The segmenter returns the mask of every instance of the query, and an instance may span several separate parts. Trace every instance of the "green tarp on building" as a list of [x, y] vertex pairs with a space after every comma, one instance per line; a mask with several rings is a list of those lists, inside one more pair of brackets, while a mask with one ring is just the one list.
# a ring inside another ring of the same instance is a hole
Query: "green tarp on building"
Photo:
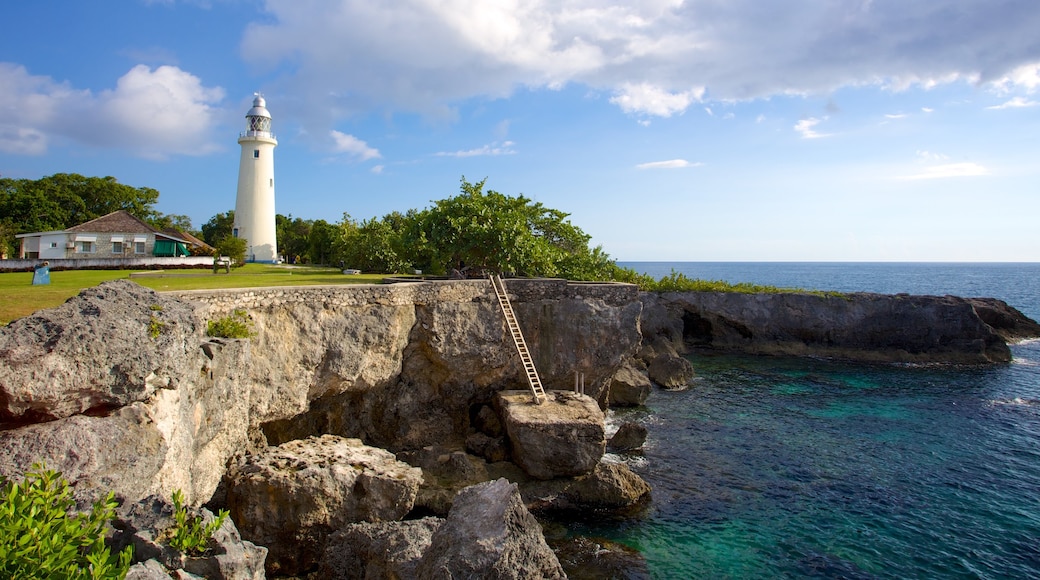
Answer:
[[154, 246], [153, 255], [157, 257], [165, 257], [188, 256], [189, 254], [186, 244], [172, 241], [170, 240], [159, 240], [157, 239]]

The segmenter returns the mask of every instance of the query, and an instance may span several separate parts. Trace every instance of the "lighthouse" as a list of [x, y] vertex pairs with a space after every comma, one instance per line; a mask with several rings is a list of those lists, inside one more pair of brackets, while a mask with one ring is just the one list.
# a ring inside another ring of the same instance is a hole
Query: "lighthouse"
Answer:
[[238, 142], [241, 146], [241, 152], [233, 232], [233, 236], [247, 240], [246, 262], [276, 263], [278, 257], [276, 237], [274, 171], [274, 150], [278, 142], [271, 131], [271, 115], [267, 109], [265, 100], [261, 94], [256, 93], [252, 106], [246, 114], [247, 128], [239, 135]]

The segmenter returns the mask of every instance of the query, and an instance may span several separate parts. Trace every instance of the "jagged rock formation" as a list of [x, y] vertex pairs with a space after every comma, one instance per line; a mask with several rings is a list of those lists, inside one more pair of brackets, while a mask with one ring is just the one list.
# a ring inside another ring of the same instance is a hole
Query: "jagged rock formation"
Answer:
[[651, 352], [681, 351], [686, 348], [703, 347], [759, 354], [813, 356], [880, 362], [956, 363], [973, 364], [1009, 361], [1011, 355], [1004, 338], [986, 320], [1008, 329], [1006, 335], [1021, 338], [1025, 335], [1039, 333], [1034, 323], [1001, 301], [928, 296], [892, 295], [857, 293], [838, 296], [793, 293], [751, 294], [704, 292], [685, 292], [656, 295], [644, 294], [643, 332]]
[[317, 567], [328, 535], [350, 523], [362, 521], [390, 521], [402, 519], [412, 508], [422, 476], [421, 471], [399, 461], [390, 452], [365, 445], [359, 440], [326, 435], [286, 443], [249, 457], [232, 466], [227, 475], [227, 499], [229, 511], [246, 539], [271, 549], [266, 563], [269, 572], [292, 575], [308, 572]]

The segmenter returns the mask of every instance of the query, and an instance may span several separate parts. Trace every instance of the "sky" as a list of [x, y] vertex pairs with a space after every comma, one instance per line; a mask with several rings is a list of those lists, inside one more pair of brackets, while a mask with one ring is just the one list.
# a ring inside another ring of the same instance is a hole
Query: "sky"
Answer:
[[308, 219], [369, 219], [457, 195], [462, 177], [507, 195], [522, 195], [564, 212], [613, 258], [625, 261], [1040, 261], [1040, 4], [1033, 0], [400, 0], [107, 0], [103, 2], [38, 0], [7, 3], [0, 43], [0, 177], [36, 179], [56, 173], [111, 176], [128, 185], [159, 189], [158, 211], [189, 216], [195, 228], [235, 205], [240, 133], [255, 92], [263, 93], [273, 118], [277, 213]]

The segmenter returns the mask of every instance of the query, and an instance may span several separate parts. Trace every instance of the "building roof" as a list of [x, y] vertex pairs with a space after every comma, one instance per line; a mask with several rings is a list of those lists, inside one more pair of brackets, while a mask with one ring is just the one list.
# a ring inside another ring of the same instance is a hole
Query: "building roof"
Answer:
[[108, 214], [69, 228], [64, 231], [72, 233], [162, 233], [153, 227], [125, 210], [119, 210]]
[[179, 237], [185, 242], [191, 245], [203, 248], [209, 251], [216, 250], [214, 248], [202, 240], [186, 232], [181, 231], [174, 228], [168, 228], [163, 230], [163, 235], [170, 237]]

